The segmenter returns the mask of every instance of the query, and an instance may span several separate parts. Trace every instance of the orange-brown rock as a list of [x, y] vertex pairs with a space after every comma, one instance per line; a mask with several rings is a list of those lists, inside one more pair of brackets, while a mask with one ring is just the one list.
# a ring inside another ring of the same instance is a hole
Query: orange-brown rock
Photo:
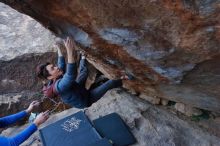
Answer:
[[0, 0], [21, 12], [31, 16], [53, 32], [58, 36], [64, 38], [69, 35], [73, 37], [91, 57], [87, 57], [93, 65], [107, 76], [113, 78], [118, 76], [120, 71], [123, 70], [135, 76], [135, 80], [126, 82], [126, 87], [132, 89], [137, 92], [143, 93], [153, 97], [157, 96], [183, 103], [199, 108], [220, 112], [220, 58], [219, 60], [220, 52], [219, 46], [220, 36], [220, 2], [217, 0], [206, 1], [164, 0], [139, 0], [135, 1], [131, 0], [64, 0], [66, 1], [58, 0], [56, 1], [42, 0], [18, 1], [10, 0]]

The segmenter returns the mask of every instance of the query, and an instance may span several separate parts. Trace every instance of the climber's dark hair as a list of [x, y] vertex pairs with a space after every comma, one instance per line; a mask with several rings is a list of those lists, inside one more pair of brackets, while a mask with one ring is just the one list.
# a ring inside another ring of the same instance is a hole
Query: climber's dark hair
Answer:
[[47, 69], [46, 68], [47, 65], [52, 64], [50, 63], [46, 62], [48, 63], [42, 64], [37, 66], [36, 71], [37, 77], [39, 77], [41, 79], [47, 79], [48, 75], [49, 77], [50, 75]]

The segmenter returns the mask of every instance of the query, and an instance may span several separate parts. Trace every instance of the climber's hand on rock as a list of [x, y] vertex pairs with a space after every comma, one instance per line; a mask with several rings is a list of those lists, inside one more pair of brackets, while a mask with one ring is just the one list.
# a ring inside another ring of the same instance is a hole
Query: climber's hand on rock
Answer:
[[58, 51], [58, 55], [59, 57], [64, 55], [63, 54], [62, 52], [64, 48], [65, 50], [65, 48], [61, 41], [57, 41], [54, 46], [57, 50]]
[[49, 110], [48, 110], [44, 112], [43, 112], [38, 115], [34, 121], [34, 124], [37, 126], [39, 126], [46, 121], [49, 117]]
[[67, 37], [67, 38], [64, 42], [67, 52], [68, 63], [75, 63], [77, 56], [76, 47], [77, 49], [77, 47], [74, 41], [69, 37]]
[[35, 100], [36, 101], [34, 101], [31, 103], [26, 111], [27, 113], [31, 113], [32, 112], [34, 108], [38, 107], [40, 103], [39, 102]]
[[67, 37], [67, 38], [64, 42], [64, 44], [68, 52], [69, 51], [76, 50], [77, 48], [76, 44], [71, 37]]

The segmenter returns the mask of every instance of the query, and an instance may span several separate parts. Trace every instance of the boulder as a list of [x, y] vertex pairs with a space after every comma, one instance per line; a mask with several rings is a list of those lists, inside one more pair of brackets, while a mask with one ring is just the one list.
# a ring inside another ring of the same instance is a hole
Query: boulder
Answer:
[[[64, 2], [47, 0], [43, 1], [31, 0], [33, 1], [14, 1], [0, 0], [15, 9], [32, 17], [38, 21], [46, 28], [50, 30], [59, 37], [64, 38], [68, 35], [72, 36], [77, 43], [90, 56], [88, 59], [96, 68], [109, 78], [114, 78], [118, 76], [120, 71], [125, 71], [134, 76], [136, 80], [124, 84], [128, 88], [152, 97], [163, 97], [169, 100], [172, 96], [172, 101], [179, 102], [198, 108], [219, 112], [220, 108], [219, 76], [220, 70], [219, 62], [220, 51], [219, 47], [220, 41], [220, 32], [219, 23], [220, 15], [219, 10], [220, 0], [200, 1], [191, 1], [179, 0], [171, 1], [165, 0], [161, 1], [153, 0], [149, 1], [141, 0], [135, 1], [131, 0], [127, 1], [114, 1], [110, 0], [104, 1], [78, 0], [68, 0]], [[44, 52], [45, 49], [39, 47], [38, 51]], [[2, 29], [7, 26], [4, 23]], [[2, 15], [9, 15], [2, 12]], [[176, 86], [177, 90], [173, 90]]]
[[[122, 90], [118, 89], [115, 89], [110, 91], [102, 98], [97, 102], [87, 109], [85, 109], [85, 113], [88, 115], [91, 120], [93, 120], [99, 117], [115, 112], [119, 114], [129, 127], [131, 131], [134, 135], [137, 140], [137, 143], [131, 146], [144, 146], [148, 145], [153, 146], [153, 145], [160, 146], [171, 146], [169, 145], [178, 146], [182, 145], [191, 146], [203, 145], [206, 146], [218, 146], [220, 143], [220, 138], [209, 132], [204, 130], [200, 127], [194, 123], [189, 123], [179, 118], [174, 114], [170, 112], [150, 104], [142, 99], [137, 98], [134, 96]], [[41, 128], [50, 124], [58, 120], [68, 116], [78, 111], [78, 109], [72, 108], [71, 109], [52, 115], [49, 119]], [[23, 146], [32, 142], [33, 142], [32, 146], [41, 145], [39, 141], [39, 136], [37, 132], [24, 143], [21, 145]], [[4, 135], [9, 135], [17, 133], [20, 130], [25, 128], [23, 127], [21, 128], [12, 128], [2, 133], [8, 133]]]
[[202, 111], [198, 109], [194, 108], [190, 106], [188, 106], [182, 103], [176, 103], [175, 105], [175, 109], [180, 112], [188, 116], [198, 116], [202, 114]]

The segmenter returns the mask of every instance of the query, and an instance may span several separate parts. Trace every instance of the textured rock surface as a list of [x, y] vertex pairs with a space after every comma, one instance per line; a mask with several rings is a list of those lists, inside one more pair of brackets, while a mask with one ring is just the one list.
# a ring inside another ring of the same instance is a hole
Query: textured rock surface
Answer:
[[30, 54], [28, 54], [17, 57], [9, 61], [0, 61], [0, 94], [13, 93], [15, 93], [27, 90], [30, 91], [41, 91], [42, 84], [36, 76], [35, 74], [36, 68], [37, 65], [41, 63], [48, 62], [55, 62], [56, 54], [54, 53], [46, 53], [42, 55]]
[[194, 116], [192, 115], [197, 116], [202, 115], [202, 111], [198, 109], [185, 105], [181, 103], [176, 103], [175, 105], [175, 109], [180, 112], [188, 116]]
[[[55, 37], [50, 31], [45, 28], [35, 20], [28, 16], [20, 13], [17, 11], [2, 3], [0, 3], [0, 107], [1, 111], [0, 113], [0, 117], [12, 114], [24, 109], [24, 108], [28, 107], [29, 103], [34, 100], [41, 100], [42, 96], [40, 93], [42, 87], [42, 83], [36, 78], [35, 73], [36, 66], [41, 63], [46, 62], [55, 62], [56, 55], [54, 51], [53, 45], [55, 41]], [[45, 110], [52, 107], [50, 101], [45, 100], [45, 104], [40, 105], [43, 108], [38, 110]]]
[[[55, 36], [35, 20], [28, 16], [20, 13], [17, 11], [2, 3], [0, 3], [0, 53], [0, 89], [0, 94], [6, 94], [10, 93], [15, 94], [25, 90], [29, 90], [36, 91], [40, 89], [42, 85], [37, 79], [35, 75], [35, 69], [37, 65], [46, 61], [54, 61], [57, 54], [51, 53], [46, 53], [48, 52], [54, 51], [53, 45], [55, 41]], [[42, 53], [45, 53], [43, 56]], [[5, 100], [9, 98], [5, 98]]]
[[160, 98], [156, 97], [147, 96], [143, 94], [140, 94], [139, 97], [147, 101], [148, 101], [153, 104], [160, 104]]
[[[180, 0], [172, 1], [164, 0], [160, 1], [156, 0], [147, 1], [141, 0], [136, 1], [96, 0], [89, 0], [45, 1], [40, 0], [24, 1], [12, 1], [0, 0], [25, 13], [33, 17], [60, 37], [71, 35], [88, 54], [88, 61], [109, 78], [119, 77], [121, 69], [135, 76], [135, 80], [125, 82], [124, 86], [130, 89], [131, 95], [121, 90], [115, 90], [110, 92], [86, 111], [91, 119], [113, 112], [119, 113], [131, 129], [138, 141], [135, 146], [158, 145], [164, 146], [168, 145], [207, 146], [216, 146], [220, 145], [219, 113], [215, 113], [215, 117], [208, 120], [202, 120], [197, 123], [190, 121], [179, 113], [166, 111], [166, 107], [160, 107], [152, 105], [138, 97], [150, 100], [154, 104], [162, 103], [166, 105], [170, 100], [205, 109], [220, 112], [220, 64], [219, 41], [220, 37], [219, 24], [219, 11], [220, 5], [218, 0], [202, 1], [190, 1]], [[31, 18], [17, 13], [5, 5], [0, 3], [0, 79], [0, 109], [8, 112], [1, 112], [0, 117], [6, 115], [14, 113], [28, 106], [31, 100], [43, 98], [36, 91], [40, 90], [41, 84], [34, 75], [35, 67], [39, 63], [47, 61], [55, 61], [56, 54], [47, 51], [53, 51], [51, 47], [54, 42], [54, 37]], [[78, 110], [74, 108], [52, 116], [47, 125]], [[32, 146], [42, 145], [38, 140], [38, 132], [22, 145], [28, 145], [34, 140]], [[94, 82], [97, 71], [90, 65], [91, 72], [87, 88]], [[11, 128], [3, 132], [4, 136], [14, 134], [25, 128], [23, 127], [18, 128]], [[52, 109], [52, 105], [45, 101], [40, 110]], [[35, 54], [49, 52], [42, 55]], [[60, 107], [62, 111], [67, 107]], [[162, 97], [169, 100], [160, 100]]]
[[[95, 119], [113, 112], [117, 112], [124, 120], [130, 128], [132, 132], [136, 138], [138, 142], [134, 146], [183, 146], [218, 146], [220, 143], [220, 138], [217, 137], [203, 130], [194, 124], [190, 124], [187, 122], [180, 119], [175, 115], [163, 109], [157, 108], [148, 103], [143, 100], [133, 96], [119, 89], [109, 92], [100, 100], [96, 103], [86, 110], [86, 114], [90, 117], [91, 120]], [[50, 118], [43, 126], [45, 126], [58, 120], [62, 118], [72, 114], [79, 110], [73, 108], [52, 116]], [[25, 127], [15, 129], [11, 128], [3, 132], [4, 135], [10, 135], [16, 133]], [[37, 132], [31, 138], [22, 145], [30, 144], [34, 139], [40, 139]], [[42, 144], [37, 140], [35, 140], [32, 146], [37, 146]]]
[[1, 52], [0, 56], [0, 60], [4, 60], [4, 61], [13, 59], [19, 56], [21, 56], [25, 54], [36, 53], [43, 53], [54, 50], [53, 49], [53, 47], [55, 36], [51, 34], [51, 32], [46, 29], [41, 25], [37, 22], [28, 16], [22, 14], [12, 9], [8, 6], [4, 4], [0, 3], [0, 52]]
[[[124, 70], [132, 74], [136, 77], [135, 81], [126, 83], [126, 88], [131, 88], [137, 92], [143, 92], [148, 95], [154, 97], [160, 97], [184, 103], [196, 107], [218, 112], [220, 111], [219, 86], [220, 82], [219, 71], [219, 59], [220, 51], [219, 47], [220, 33], [219, 23], [220, 17], [220, 4], [219, 0], [214, 0], [204, 1], [194, 0], [190, 1], [180, 0], [171, 1], [167, 0], [150, 0], [152, 1], [140, 0], [136, 1], [130, 0], [84, 0], [52, 1], [47, 0], [17, 1], [0, 0], [18, 10], [31, 16], [40, 22], [46, 27], [61, 37], [69, 35], [73, 36], [78, 43], [82, 45], [88, 54], [91, 55], [90, 61], [102, 72], [107, 76], [112, 78], [119, 75], [119, 71]], [[173, 88], [171, 84], [179, 84]], [[164, 85], [158, 87], [162, 82]], [[205, 70], [211, 72], [202, 72]], [[189, 80], [193, 77], [193, 81]]]

